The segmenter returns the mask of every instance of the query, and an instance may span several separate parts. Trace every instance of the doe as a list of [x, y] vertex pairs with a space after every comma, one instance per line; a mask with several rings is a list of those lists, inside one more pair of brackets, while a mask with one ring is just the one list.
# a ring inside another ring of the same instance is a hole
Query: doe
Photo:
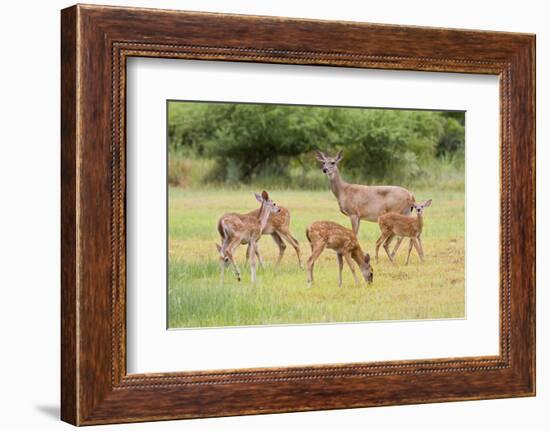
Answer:
[[[414, 203], [413, 206], [417, 214], [416, 216], [399, 214], [394, 212], [384, 213], [378, 217], [378, 223], [381, 231], [381, 235], [376, 242], [375, 258], [378, 263], [378, 251], [382, 244], [392, 264], [395, 264], [394, 257], [404, 237], [410, 238], [408, 253], [406, 263], [408, 265], [413, 244], [420, 258], [423, 262], [424, 258], [422, 243], [420, 238], [424, 225], [423, 214], [424, 208], [431, 205], [432, 200], [430, 199], [420, 204]], [[400, 237], [394, 249], [393, 253], [389, 253], [389, 246], [392, 240], [396, 235]]]
[[344, 181], [340, 174], [338, 164], [344, 159], [342, 150], [333, 158], [317, 150], [316, 155], [318, 161], [322, 162], [322, 170], [330, 180], [330, 187], [337, 200], [340, 210], [343, 214], [349, 217], [354, 233], [358, 236], [360, 220], [376, 222], [379, 215], [389, 212], [394, 212], [407, 215], [411, 213], [415, 198], [409, 190], [399, 186], [350, 184]]
[[250, 248], [250, 256], [251, 278], [253, 284], [256, 280], [256, 268], [257, 242], [259, 239], [270, 215], [280, 212], [279, 207], [270, 199], [268, 193], [264, 190], [261, 195], [255, 194], [256, 199], [262, 204], [257, 215], [232, 213], [226, 213], [219, 219], [217, 228], [222, 240], [222, 245], [216, 244], [220, 256], [221, 276], [222, 285], [224, 281], [224, 271], [227, 264], [231, 263], [238, 281], [241, 279], [240, 272], [234, 260], [233, 255], [236, 248], [241, 244], [248, 244]]
[[316, 221], [306, 228], [306, 236], [311, 245], [312, 253], [307, 262], [308, 278], [308, 287], [311, 287], [313, 280], [313, 269], [315, 261], [321, 254], [325, 248], [333, 249], [336, 253], [339, 267], [338, 286], [341, 287], [342, 283], [342, 278], [343, 260], [345, 259], [353, 274], [356, 285], [359, 283], [353, 264], [353, 260], [357, 263], [366, 282], [370, 284], [373, 280], [373, 270], [370, 264], [370, 257], [368, 253], [364, 254], [353, 231], [331, 221]]

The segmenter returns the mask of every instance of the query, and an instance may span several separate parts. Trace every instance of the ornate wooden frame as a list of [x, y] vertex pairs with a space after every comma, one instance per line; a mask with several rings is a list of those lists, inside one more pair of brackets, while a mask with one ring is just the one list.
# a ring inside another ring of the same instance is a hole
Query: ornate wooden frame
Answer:
[[[61, 419], [77, 425], [359, 407], [535, 395], [535, 35], [263, 17], [78, 5], [62, 11], [61, 41], [62, 55], [62, 151], [62, 327]], [[501, 136], [501, 202], [500, 355], [493, 357], [467, 357], [430, 360], [256, 369], [128, 375], [126, 371], [125, 331], [125, 67], [128, 56], [138, 56], [252, 62], [494, 74], [500, 76]]]

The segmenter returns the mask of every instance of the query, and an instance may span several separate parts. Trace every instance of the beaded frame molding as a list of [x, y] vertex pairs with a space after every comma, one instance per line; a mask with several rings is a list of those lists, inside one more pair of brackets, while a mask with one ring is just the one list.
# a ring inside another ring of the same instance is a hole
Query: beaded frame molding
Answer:
[[[61, 108], [62, 272], [61, 419], [79, 425], [360, 407], [535, 395], [535, 35], [278, 18], [85, 5], [77, 5], [61, 11]], [[452, 358], [215, 371], [139, 374], [126, 374], [126, 249], [125, 232], [126, 154], [126, 59], [131, 56], [385, 69], [491, 74], [500, 76], [500, 208], [500, 276], [500, 348], [498, 356]]]

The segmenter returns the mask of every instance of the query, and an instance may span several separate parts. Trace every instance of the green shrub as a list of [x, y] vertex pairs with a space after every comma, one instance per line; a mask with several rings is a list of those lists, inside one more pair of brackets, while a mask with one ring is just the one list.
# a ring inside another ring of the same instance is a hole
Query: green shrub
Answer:
[[[298, 183], [305, 186], [316, 187], [320, 184], [317, 175], [310, 172], [317, 167], [313, 154], [316, 148], [332, 154], [341, 148], [345, 155], [342, 165], [348, 179], [357, 181], [398, 183], [407, 184], [426, 176], [425, 167], [436, 158], [454, 154], [453, 163], [464, 156], [464, 113], [425, 111], [292, 106], [282, 105], [177, 102], [169, 102], [169, 151], [186, 157], [208, 159], [212, 162], [209, 172], [201, 171], [200, 176], [205, 181], [234, 185], [261, 182], [283, 186]], [[177, 179], [191, 169], [180, 162], [175, 162], [169, 176], [175, 185], [189, 183], [189, 178]]]
[[446, 119], [443, 125], [443, 132], [438, 142], [437, 153], [438, 156], [445, 154], [454, 153], [464, 156], [465, 136], [464, 124], [455, 118], [446, 118]]

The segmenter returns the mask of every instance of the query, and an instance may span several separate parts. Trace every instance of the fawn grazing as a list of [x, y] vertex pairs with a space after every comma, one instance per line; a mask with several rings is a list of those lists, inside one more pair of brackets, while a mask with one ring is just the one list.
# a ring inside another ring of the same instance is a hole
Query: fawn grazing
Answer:
[[[286, 249], [286, 245], [283, 239], [293, 247], [297, 255], [299, 267], [302, 268], [301, 257], [299, 243], [290, 232], [290, 214], [289, 210], [281, 206], [279, 206], [280, 211], [271, 215], [268, 219], [262, 231], [262, 235], [271, 235], [279, 250], [279, 255], [276, 264], [277, 267], [280, 263]], [[261, 267], [263, 265], [259, 251], [259, 247], [256, 247], [256, 254]], [[249, 215], [258, 217], [261, 209], [257, 209], [247, 214]], [[247, 250], [247, 259], [249, 259], [250, 251], [250, 245]]]
[[373, 222], [377, 222], [379, 216], [387, 212], [394, 212], [407, 215], [411, 213], [415, 198], [411, 192], [404, 188], [397, 186], [373, 186], [350, 184], [344, 181], [341, 177], [338, 168], [338, 164], [343, 158], [343, 152], [341, 151], [334, 157], [330, 157], [319, 151], [316, 151], [316, 159], [322, 163], [322, 171], [326, 174], [330, 181], [330, 187], [338, 202], [341, 212], [349, 217], [352, 225], [353, 232], [358, 235], [360, 220], [365, 220]]
[[267, 223], [269, 216], [280, 211], [279, 207], [270, 199], [268, 193], [264, 190], [261, 195], [255, 194], [256, 199], [262, 204], [257, 214], [248, 214], [226, 213], [218, 220], [218, 231], [222, 240], [222, 245], [216, 244], [220, 257], [221, 275], [222, 285], [224, 281], [224, 271], [227, 264], [231, 263], [238, 281], [240, 281], [240, 272], [234, 260], [233, 255], [236, 248], [241, 244], [248, 244], [249, 248], [251, 275], [252, 284], [256, 282], [256, 265], [257, 243]]
[[352, 260], [355, 260], [359, 267], [366, 282], [371, 284], [373, 280], [373, 270], [370, 264], [370, 258], [369, 254], [364, 254], [360, 246], [356, 236], [352, 231], [336, 223], [328, 221], [319, 221], [311, 224], [306, 230], [306, 236], [311, 245], [312, 253], [307, 262], [308, 278], [308, 287], [311, 287], [313, 280], [313, 269], [315, 261], [321, 254], [326, 247], [336, 251], [339, 268], [338, 285], [340, 288], [342, 284], [342, 278], [343, 260], [345, 259], [352, 272], [356, 284], [360, 283], [356, 275]]
[[[376, 242], [375, 258], [378, 263], [378, 255], [379, 247], [383, 244], [385, 250], [391, 262], [395, 264], [394, 257], [404, 236], [410, 238], [408, 253], [406, 263], [408, 265], [413, 244], [417, 251], [421, 260], [424, 261], [424, 254], [420, 237], [423, 229], [423, 212], [424, 208], [430, 206], [432, 201], [431, 199], [419, 204], [413, 204], [414, 208], [417, 212], [417, 216], [399, 214], [391, 212], [379, 216], [378, 221], [381, 232], [381, 235]], [[400, 237], [394, 249], [393, 253], [390, 254], [389, 249], [390, 242], [396, 235]]]

